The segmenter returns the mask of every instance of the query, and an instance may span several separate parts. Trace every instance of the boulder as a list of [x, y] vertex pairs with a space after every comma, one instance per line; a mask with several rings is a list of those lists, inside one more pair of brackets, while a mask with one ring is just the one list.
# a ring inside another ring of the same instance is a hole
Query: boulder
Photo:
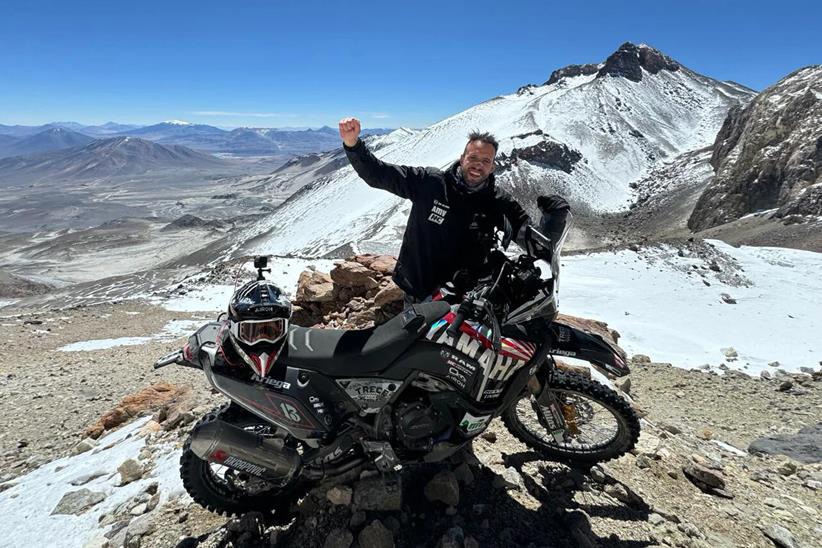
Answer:
[[788, 456], [801, 463], [812, 463], [822, 461], [822, 423], [805, 427], [795, 434], [791, 435], [780, 435], [767, 437], [756, 440], [749, 445], [748, 452], [753, 453], [780, 454]]
[[641, 497], [622, 483], [616, 482], [605, 486], [605, 493], [622, 502], [630, 506], [640, 506], [645, 504]]
[[379, 257], [373, 254], [362, 254], [354, 256], [351, 260], [359, 263], [367, 268], [371, 268], [372, 263]]
[[405, 295], [404, 291], [396, 285], [393, 281], [389, 281], [385, 286], [381, 288], [374, 298], [374, 304], [379, 307], [381, 307], [392, 302], [401, 301]]
[[393, 275], [397, 260], [393, 257], [388, 255], [380, 255], [374, 259], [374, 260], [368, 267], [372, 270], [384, 276], [389, 276]]
[[369, 289], [375, 288], [379, 285], [375, 279], [372, 271], [356, 261], [343, 261], [335, 266], [331, 271], [330, 276], [334, 283], [342, 287]]
[[306, 270], [301, 273], [298, 282], [296, 297], [296, 302], [307, 302], [320, 303], [329, 302], [334, 300], [334, 288], [333, 281], [330, 275], [314, 270]]
[[786, 528], [777, 524], [772, 524], [774, 525], [761, 526], [761, 530], [766, 537], [772, 541], [774, 545], [780, 548], [798, 548], [800, 546], [791, 532]]
[[124, 398], [112, 409], [108, 411], [96, 422], [84, 430], [84, 436], [95, 439], [107, 430], [114, 428], [139, 415], [166, 405], [187, 396], [190, 391], [189, 387], [179, 386], [163, 382], [154, 384]]
[[[559, 314], [557, 320], [559, 322], [583, 331], [591, 333], [599, 336], [607, 342], [616, 345], [620, 336], [617, 331], [609, 328], [607, 323], [595, 320], [571, 316], [563, 314]], [[622, 358], [626, 357], [624, 351], [622, 351]]]
[[460, 483], [464, 485], [470, 485], [474, 482], [475, 478], [470, 466], [466, 461], [457, 466], [454, 471], [454, 474], [458, 481]]
[[97, 440], [90, 438], [86, 438], [73, 447], [71, 451], [71, 455], [77, 455], [89, 451], [97, 446]]
[[169, 411], [166, 419], [162, 424], [162, 428], [167, 431], [169, 431], [181, 426], [184, 426], [190, 423], [194, 420], [194, 415], [190, 412], [190, 402], [187, 402], [189, 405], [174, 405]]

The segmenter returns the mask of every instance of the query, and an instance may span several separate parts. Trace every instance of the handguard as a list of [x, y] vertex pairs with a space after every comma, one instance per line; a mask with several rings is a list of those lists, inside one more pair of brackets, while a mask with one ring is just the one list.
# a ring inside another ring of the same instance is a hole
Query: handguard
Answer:
[[551, 326], [552, 345], [549, 354], [559, 356], [564, 356], [587, 361], [604, 373], [618, 377], [623, 377], [631, 372], [619, 350], [599, 336], [592, 333], [583, 331], [556, 321]]

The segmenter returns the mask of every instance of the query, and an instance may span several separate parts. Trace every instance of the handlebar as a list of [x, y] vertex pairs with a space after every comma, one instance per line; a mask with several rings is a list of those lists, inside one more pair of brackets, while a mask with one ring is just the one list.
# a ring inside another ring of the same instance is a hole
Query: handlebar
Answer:
[[179, 363], [179, 360], [183, 360], [183, 354], [182, 350], [178, 350], [159, 359], [154, 365], [154, 369], [158, 369], [165, 366], [169, 365], [173, 363]]
[[446, 332], [448, 336], [455, 340], [456, 340], [459, 334], [460, 327], [461, 327], [465, 320], [465, 315], [463, 311], [463, 305], [460, 306], [453, 321], [450, 325]]
[[490, 321], [492, 330], [492, 344], [493, 348], [497, 353], [501, 348], [501, 329], [491, 304], [488, 300], [469, 295], [465, 299], [460, 305], [453, 320], [448, 328], [446, 332], [451, 339], [456, 342], [461, 327], [465, 320], [469, 318], [483, 319], [487, 317]]

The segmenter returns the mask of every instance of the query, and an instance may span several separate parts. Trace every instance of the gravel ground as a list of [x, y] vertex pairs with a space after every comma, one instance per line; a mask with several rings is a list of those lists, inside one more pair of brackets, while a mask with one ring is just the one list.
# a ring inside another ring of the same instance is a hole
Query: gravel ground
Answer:
[[[254, 516], [232, 521], [209, 513], [182, 496], [147, 513], [156, 526], [134, 544], [141, 547], [194, 546], [443, 546], [695, 546], [810, 546], [822, 544], [822, 464], [800, 463], [782, 456], [746, 454], [748, 443], [764, 436], [795, 433], [801, 428], [822, 424], [822, 384], [810, 375], [785, 375], [774, 366], [772, 380], [751, 379], [739, 373], [720, 375], [659, 364], [635, 362], [629, 392], [647, 416], [636, 452], [590, 470], [576, 470], [544, 460], [514, 439], [497, 420], [473, 445], [473, 452], [446, 464], [406, 469], [401, 475], [403, 499], [402, 510], [363, 510], [354, 502], [331, 505], [326, 494], [330, 484], [317, 489], [300, 502], [295, 520], [283, 526], [255, 522]], [[82, 431], [125, 396], [159, 380], [191, 387], [195, 406], [209, 405], [221, 400], [208, 390], [199, 372], [170, 367], [154, 373], [150, 364], [160, 355], [178, 348], [183, 338], [87, 352], [59, 352], [65, 344], [92, 339], [149, 336], [160, 333], [169, 320], [202, 319], [202, 315], [169, 312], [155, 306], [130, 302], [3, 319], [4, 358], [0, 362], [0, 425], [0, 467], [12, 477], [69, 452], [82, 438]], [[440, 472], [459, 476], [458, 503], [447, 505], [426, 495], [424, 488]], [[726, 483], [722, 495], [704, 493], [685, 477], [684, 469], [700, 465]], [[158, 441], [181, 443], [187, 427], [159, 434]], [[369, 534], [382, 528], [388, 531], [385, 544], [373, 544]], [[347, 482], [357, 492], [361, 481]], [[781, 545], [769, 537], [788, 538]]]
[[0, 362], [0, 397], [6, 405], [0, 406], [0, 467], [21, 471], [63, 455], [78, 441], [82, 431], [122, 398], [153, 382], [162, 381], [192, 386], [197, 400], [210, 398], [209, 390], [201, 374], [195, 371], [169, 367], [155, 372], [151, 366], [158, 357], [180, 347], [185, 340], [155, 341], [94, 351], [64, 352], [57, 349], [71, 343], [99, 339], [151, 336], [160, 333], [169, 321], [199, 318], [203, 315], [167, 311], [159, 307], [132, 302], [83, 308], [0, 319], [4, 349]]

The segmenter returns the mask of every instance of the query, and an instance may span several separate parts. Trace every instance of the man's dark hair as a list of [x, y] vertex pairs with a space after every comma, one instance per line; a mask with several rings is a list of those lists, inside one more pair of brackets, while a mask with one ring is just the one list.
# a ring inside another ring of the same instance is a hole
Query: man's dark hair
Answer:
[[477, 141], [494, 146], [495, 154], [498, 150], [499, 144], [494, 135], [489, 132], [482, 132], [475, 130], [468, 134], [468, 143], [472, 142]]

